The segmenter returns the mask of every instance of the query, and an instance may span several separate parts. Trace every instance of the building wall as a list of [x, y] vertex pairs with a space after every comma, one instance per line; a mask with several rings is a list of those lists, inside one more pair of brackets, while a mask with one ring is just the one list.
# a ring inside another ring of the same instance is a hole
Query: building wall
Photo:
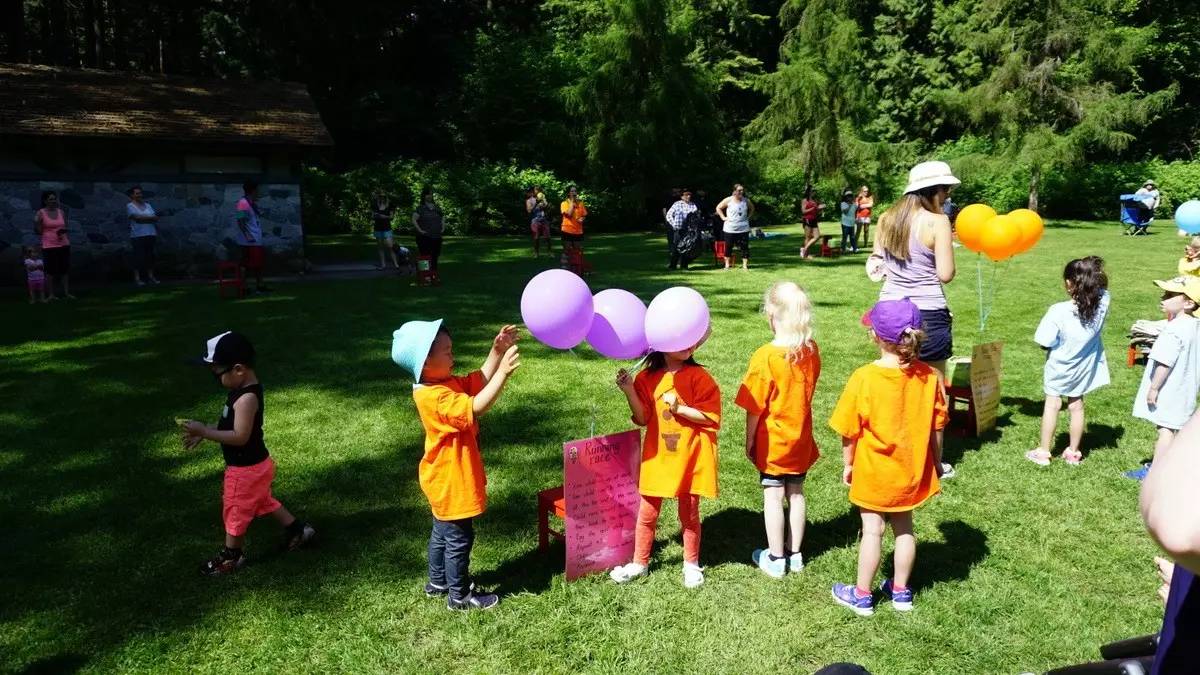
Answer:
[[[21, 257], [22, 247], [39, 243], [33, 231], [33, 215], [39, 207], [42, 190], [55, 190], [68, 212], [68, 228], [72, 251], [72, 278], [112, 280], [131, 278], [131, 255], [130, 232], [126, 215], [127, 189], [136, 183], [85, 180], [53, 181], [0, 179], [0, 283], [25, 283]], [[146, 199], [159, 215], [157, 249], [159, 275], [165, 277], [212, 277], [216, 260], [238, 259], [234, 218], [236, 202], [242, 195], [241, 182], [185, 182], [178, 180], [140, 181]], [[289, 183], [264, 183], [259, 188], [258, 202], [269, 271], [299, 271], [303, 264], [303, 238], [299, 184]]]

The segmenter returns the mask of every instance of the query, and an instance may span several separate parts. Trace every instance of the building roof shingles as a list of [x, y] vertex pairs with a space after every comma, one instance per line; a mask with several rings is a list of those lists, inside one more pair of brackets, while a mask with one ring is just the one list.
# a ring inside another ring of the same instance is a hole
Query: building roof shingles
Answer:
[[273, 145], [332, 146], [332, 141], [304, 84], [268, 81], [203, 79], [93, 70], [81, 70], [19, 64], [0, 63], [0, 136], [49, 136], [73, 138], [104, 138]]

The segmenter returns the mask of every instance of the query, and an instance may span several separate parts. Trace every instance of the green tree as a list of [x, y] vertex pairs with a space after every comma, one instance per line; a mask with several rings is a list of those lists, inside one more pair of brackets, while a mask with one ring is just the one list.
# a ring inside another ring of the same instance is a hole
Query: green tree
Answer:
[[697, 15], [685, 0], [604, 0], [608, 28], [600, 32], [586, 33], [578, 40], [581, 76], [565, 89], [568, 112], [583, 119], [588, 173], [593, 180], [620, 189], [628, 199], [642, 201], [650, 190], [656, 190], [673, 180], [695, 177], [719, 157], [720, 141], [715, 97], [716, 85], [712, 71], [698, 58], [694, 36]]
[[1038, 208], [1040, 182], [1048, 171], [1077, 165], [1094, 152], [1120, 152], [1136, 140], [1131, 130], [1145, 125], [1168, 107], [1178, 90], [1174, 85], [1150, 93], [1140, 90], [1135, 67], [1155, 39], [1155, 27], [1132, 27], [1122, 9], [1126, 3], [1113, 0], [974, 0], [960, 39], [983, 63], [994, 63], [980, 83], [947, 98], [951, 109], [966, 118], [968, 128], [995, 141], [999, 154], [996, 160], [1018, 165], [1029, 172], [1029, 208]]

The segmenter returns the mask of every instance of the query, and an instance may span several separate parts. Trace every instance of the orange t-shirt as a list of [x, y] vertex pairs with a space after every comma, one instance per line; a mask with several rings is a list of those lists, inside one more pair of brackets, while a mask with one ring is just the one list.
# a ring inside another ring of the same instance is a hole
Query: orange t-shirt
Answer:
[[480, 515], [486, 508], [486, 478], [477, 439], [479, 428], [473, 410], [473, 399], [486, 385], [482, 372], [477, 371], [465, 377], [454, 377], [444, 382], [414, 386], [413, 395], [426, 435], [424, 453], [419, 466], [419, 483], [431, 506], [434, 517], [444, 521], [464, 519]]
[[873, 363], [857, 368], [847, 383], [830, 421], [830, 426], [843, 437], [857, 440], [849, 499], [854, 504], [873, 511], [888, 512], [912, 510], [941, 490], [930, 445], [933, 432], [944, 428], [948, 420], [948, 410], [938, 371], [919, 360], [906, 369], [884, 367]]
[[[718, 384], [705, 369], [699, 366], [686, 365], [674, 374], [663, 370], [640, 372], [635, 379], [635, 389], [647, 413], [647, 431], [644, 435], [639, 490], [642, 495], [669, 498], [690, 494], [714, 499], [718, 493], [717, 452], [717, 432], [720, 422], [721, 399]], [[663, 393], [674, 391], [681, 405], [699, 410], [711, 421], [711, 425], [703, 426], [673, 414], [662, 398]]]
[[560, 211], [562, 215], [562, 221], [561, 228], [564, 233], [579, 235], [583, 235], [583, 218], [588, 215], [588, 211], [582, 200], [576, 200], [573, 210], [569, 200], [564, 200], [560, 206]]
[[815, 342], [801, 353], [795, 363], [789, 361], [787, 348], [769, 344], [760, 347], [753, 355], [734, 403], [751, 414], [759, 415], [754, 444], [756, 466], [761, 473], [775, 476], [805, 474], [820, 456], [812, 432], [811, 403], [821, 367], [820, 354]]

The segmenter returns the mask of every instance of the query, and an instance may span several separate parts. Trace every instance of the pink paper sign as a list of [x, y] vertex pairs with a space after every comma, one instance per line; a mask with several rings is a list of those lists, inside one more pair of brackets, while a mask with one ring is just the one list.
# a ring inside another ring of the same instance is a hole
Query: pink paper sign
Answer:
[[566, 506], [566, 579], [570, 581], [590, 573], [606, 570], [632, 560], [636, 517], [640, 501], [638, 486], [640, 463], [640, 433], [634, 429], [626, 432], [565, 443], [563, 447], [564, 475], [564, 491]]

